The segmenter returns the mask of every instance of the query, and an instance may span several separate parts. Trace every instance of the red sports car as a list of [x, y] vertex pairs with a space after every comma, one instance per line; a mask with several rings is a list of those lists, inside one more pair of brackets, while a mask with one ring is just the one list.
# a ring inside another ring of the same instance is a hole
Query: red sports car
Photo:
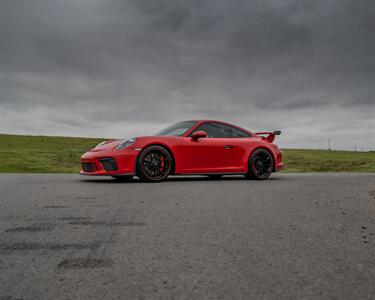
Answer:
[[135, 137], [125, 140], [106, 140], [87, 152], [81, 157], [82, 169], [80, 174], [97, 176], [102, 175], [111, 176], [120, 180], [129, 180], [135, 175], [144, 181], [155, 182], [163, 180], [170, 175], [207, 175], [213, 178], [218, 178], [223, 175], [242, 174], [247, 178], [263, 180], [269, 177], [272, 172], [280, 170], [283, 166], [282, 159], [282, 153], [273, 142], [275, 135], [279, 135], [281, 131], [255, 133], [235, 125], [219, 121], [209, 120], [196, 120], [192, 121], [185, 121], [176, 123], [150, 136]]

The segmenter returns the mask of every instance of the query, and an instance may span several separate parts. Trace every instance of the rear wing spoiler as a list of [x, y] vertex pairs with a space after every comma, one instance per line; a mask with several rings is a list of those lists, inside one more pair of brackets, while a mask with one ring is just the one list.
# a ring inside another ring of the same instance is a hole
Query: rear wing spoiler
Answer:
[[280, 129], [272, 132], [256, 132], [256, 135], [268, 135], [265, 137], [262, 136], [262, 138], [270, 142], [273, 142], [275, 138], [276, 135], [280, 135], [281, 133]]

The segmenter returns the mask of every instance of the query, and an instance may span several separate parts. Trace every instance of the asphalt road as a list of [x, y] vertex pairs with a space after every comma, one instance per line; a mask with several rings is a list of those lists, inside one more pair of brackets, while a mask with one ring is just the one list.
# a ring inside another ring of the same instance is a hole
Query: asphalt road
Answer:
[[240, 176], [215, 181], [204, 178], [173, 178], [160, 184], [145, 184], [135, 180], [129, 183], [119, 183], [109, 178], [88, 178], [77, 175], [0, 175], [0, 299], [375, 299], [375, 174], [274, 174], [271, 179], [261, 182], [243, 180]]

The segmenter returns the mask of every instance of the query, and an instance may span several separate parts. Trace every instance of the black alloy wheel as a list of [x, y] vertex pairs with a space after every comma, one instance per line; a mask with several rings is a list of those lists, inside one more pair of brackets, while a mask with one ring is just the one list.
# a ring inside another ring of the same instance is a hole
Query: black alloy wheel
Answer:
[[138, 160], [138, 175], [141, 180], [151, 182], [158, 182], [163, 180], [168, 177], [171, 171], [172, 167], [172, 158], [169, 152], [164, 147], [158, 146], [151, 146], [142, 151]]
[[273, 158], [270, 152], [264, 149], [258, 149], [254, 151], [249, 160], [248, 174], [246, 176], [247, 178], [259, 180], [263, 180], [268, 178], [271, 174], [273, 170]]

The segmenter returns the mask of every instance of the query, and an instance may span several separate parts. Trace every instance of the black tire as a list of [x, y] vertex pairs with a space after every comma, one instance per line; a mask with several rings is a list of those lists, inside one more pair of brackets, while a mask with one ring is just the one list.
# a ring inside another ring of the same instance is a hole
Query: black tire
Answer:
[[216, 174], [212, 175], [208, 175], [209, 178], [213, 180], [217, 180], [221, 179], [223, 175], [219, 174]]
[[159, 182], [167, 178], [170, 173], [172, 169], [173, 161], [172, 157], [168, 150], [163, 147], [159, 146], [150, 146], [142, 151], [138, 159], [137, 166], [137, 174], [142, 181], [151, 182]]
[[271, 174], [273, 170], [273, 158], [270, 152], [264, 149], [256, 149], [252, 154], [249, 160], [248, 171], [247, 175], [246, 173], [246, 178], [251, 179], [260, 180], [264, 180], [268, 178]]
[[119, 181], [131, 181], [129, 180], [133, 179], [133, 175], [120, 175], [116, 176], [111, 176], [114, 178]]

